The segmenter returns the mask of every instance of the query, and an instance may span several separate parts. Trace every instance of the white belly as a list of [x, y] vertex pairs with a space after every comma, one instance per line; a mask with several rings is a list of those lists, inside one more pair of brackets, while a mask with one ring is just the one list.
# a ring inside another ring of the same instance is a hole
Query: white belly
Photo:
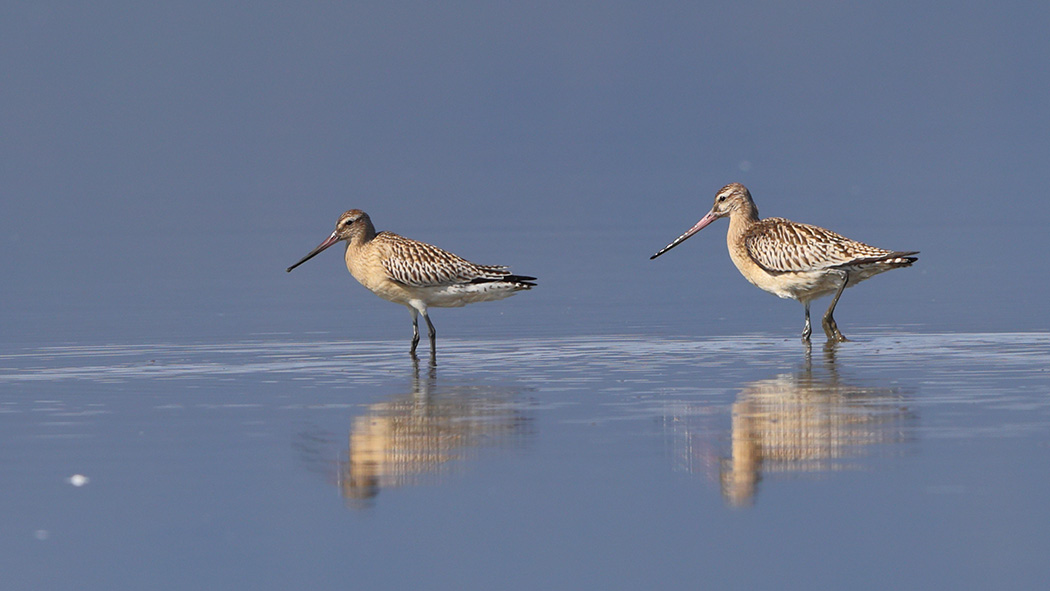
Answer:
[[512, 295], [521, 289], [514, 284], [503, 282], [491, 282], [476, 284], [459, 284], [447, 286], [419, 288], [411, 288], [415, 295], [428, 306], [437, 307], [460, 307], [470, 303], [500, 300]]

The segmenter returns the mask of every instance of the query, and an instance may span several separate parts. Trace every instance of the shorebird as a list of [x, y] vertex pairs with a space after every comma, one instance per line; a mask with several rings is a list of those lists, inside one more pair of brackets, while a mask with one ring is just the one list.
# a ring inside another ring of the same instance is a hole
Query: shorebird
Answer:
[[737, 182], [724, 186], [717, 194], [712, 209], [691, 228], [649, 258], [654, 259], [681, 243], [717, 219], [730, 216], [727, 241], [730, 257], [739, 271], [749, 282], [763, 290], [783, 298], [798, 300], [805, 306], [805, 323], [801, 338], [808, 342], [812, 331], [810, 321], [810, 304], [812, 300], [834, 293], [831, 303], [822, 320], [824, 332], [830, 342], [846, 341], [833, 318], [833, 313], [843, 290], [877, 274], [893, 269], [909, 266], [917, 260], [918, 251], [890, 251], [851, 240], [829, 230], [780, 218], [759, 219], [758, 210], [747, 188]]
[[344, 257], [349, 271], [358, 282], [383, 299], [407, 306], [411, 312], [413, 323], [411, 353], [415, 353], [419, 340], [418, 315], [422, 314], [427, 323], [432, 355], [435, 348], [436, 331], [428, 315], [427, 307], [460, 307], [469, 303], [498, 300], [535, 286], [535, 277], [511, 274], [505, 266], [478, 265], [440, 248], [386, 231], [377, 233], [368, 215], [361, 210], [353, 209], [341, 215], [332, 234], [298, 262], [287, 268], [287, 273], [341, 240], [347, 242]]

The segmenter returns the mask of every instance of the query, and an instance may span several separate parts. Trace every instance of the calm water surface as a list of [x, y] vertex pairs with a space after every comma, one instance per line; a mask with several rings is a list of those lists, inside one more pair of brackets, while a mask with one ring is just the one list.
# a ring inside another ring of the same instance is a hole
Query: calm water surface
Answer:
[[1050, 334], [868, 334], [830, 350], [774, 336], [690, 338], [618, 336], [441, 341], [437, 362], [409, 358], [404, 341], [296, 340], [275, 336], [237, 342], [5, 348], [0, 355], [0, 553], [5, 589], [214, 588], [654, 588], [1036, 588], [1050, 575], [1047, 497], [1050, 493]]
[[[1050, 204], [1050, 109], [1050, 3], [797, 3], [409, 2], [246, 3], [5, 3], [0, 6], [0, 303], [0, 591], [86, 589], [1043, 589], [1050, 578], [1050, 316], [1047, 311]], [[707, 213], [717, 188], [735, 180], [748, 185], [762, 214], [815, 224], [879, 247], [922, 251], [915, 267], [883, 275], [845, 293], [835, 315], [850, 341], [832, 351], [800, 346], [803, 306], [762, 293], [742, 279], [726, 253], [724, 220], [654, 262], [647, 258]], [[376, 226], [539, 279], [538, 289], [502, 302], [434, 312], [441, 352], [435, 365], [407, 356], [410, 316], [356, 284], [334, 248], [290, 274], [283, 272], [330, 233], [340, 211], [367, 210]]]

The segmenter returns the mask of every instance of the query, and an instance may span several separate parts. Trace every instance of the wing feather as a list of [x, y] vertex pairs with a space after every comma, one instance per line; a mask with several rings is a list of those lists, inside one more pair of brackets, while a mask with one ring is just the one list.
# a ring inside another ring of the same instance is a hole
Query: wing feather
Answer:
[[893, 252], [848, 239], [834, 232], [815, 226], [793, 222], [780, 218], [767, 218], [754, 225], [745, 236], [745, 245], [748, 253], [758, 265], [770, 272], [794, 272], [822, 270], [887, 256]]
[[509, 275], [509, 271], [503, 266], [486, 266], [478, 265], [433, 245], [405, 238], [399, 235], [388, 232], [382, 232], [373, 239], [381, 241], [384, 253], [382, 264], [391, 279], [413, 287], [435, 287], [470, 283], [479, 280], [500, 280]]

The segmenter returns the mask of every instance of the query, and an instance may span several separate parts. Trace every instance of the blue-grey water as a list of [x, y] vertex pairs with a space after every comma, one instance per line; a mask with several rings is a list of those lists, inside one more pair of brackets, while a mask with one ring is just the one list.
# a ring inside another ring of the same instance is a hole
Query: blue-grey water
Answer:
[[436, 364], [408, 357], [404, 342], [269, 338], [229, 343], [57, 346], [3, 352], [3, 456], [5, 587], [10, 588], [267, 588], [356, 586], [386, 588], [689, 587], [746, 588], [1037, 588], [1049, 572], [1045, 561], [1050, 430], [1050, 334], [923, 334], [879, 331], [829, 350], [769, 336], [686, 338], [629, 335], [547, 338], [445, 340]]
[[[636, 588], [1040, 588], [1050, 575], [1050, 439], [1049, 200], [1050, 8], [1038, 3], [602, 3], [407, 2], [302, 5], [7, 2], [0, 15], [0, 589]], [[922, 251], [915, 267], [886, 273], [844, 293], [835, 316], [850, 342], [826, 350], [819, 330], [811, 348], [801, 345], [802, 306], [760, 292], [741, 278], [726, 254], [724, 220], [653, 262], [647, 258], [705, 214], [718, 187], [736, 181], [748, 185], [762, 214], [817, 224], [880, 247]], [[409, 357], [410, 315], [356, 284], [334, 248], [289, 274], [283, 271], [328, 235], [342, 210], [366, 210], [378, 227], [439, 245], [469, 259], [539, 277], [537, 288], [504, 301], [431, 312], [439, 334], [436, 360]]]

